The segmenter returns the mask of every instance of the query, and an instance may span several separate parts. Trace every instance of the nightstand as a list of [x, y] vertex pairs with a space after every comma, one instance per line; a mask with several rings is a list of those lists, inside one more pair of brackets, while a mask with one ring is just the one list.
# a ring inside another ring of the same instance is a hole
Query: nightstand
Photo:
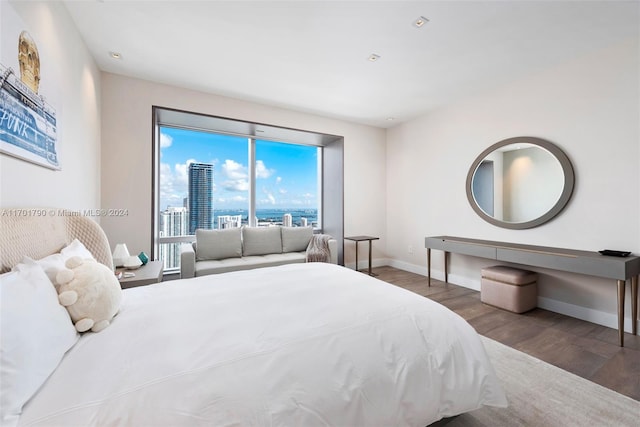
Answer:
[[126, 278], [122, 277], [119, 281], [122, 289], [158, 283], [162, 281], [163, 269], [163, 261], [149, 261], [148, 263], [136, 269], [132, 270], [122, 268], [118, 268], [115, 272], [131, 272], [135, 274], [135, 276]]

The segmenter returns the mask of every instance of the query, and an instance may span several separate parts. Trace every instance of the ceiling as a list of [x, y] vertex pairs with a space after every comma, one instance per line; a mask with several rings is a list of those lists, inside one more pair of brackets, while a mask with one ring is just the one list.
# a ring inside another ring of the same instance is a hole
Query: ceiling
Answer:
[[[100, 69], [108, 72], [384, 128], [392, 126], [468, 96], [473, 96], [553, 65], [639, 35], [639, 1], [451, 1], [142, 1], [88, 0], [64, 2]], [[411, 24], [422, 15], [430, 21], [420, 29]], [[381, 56], [376, 62], [367, 60], [372, 53]], [[113, 59], [108, 52], [120, 52], [121, 59]]]

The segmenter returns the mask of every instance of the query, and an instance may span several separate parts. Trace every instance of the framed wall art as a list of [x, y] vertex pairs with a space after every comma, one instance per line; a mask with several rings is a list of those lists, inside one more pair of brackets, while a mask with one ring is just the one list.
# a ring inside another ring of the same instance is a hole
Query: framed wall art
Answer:
[[[61, 170], [57, 152], [58, 146], [58, 126], [55, 108], [50, 104], [44, 93], [53, 83], [49, 80], [48, 85], [43, 84], [47, 78], [43, 67], [38, 42], [24, 26], [16, 13], [7, 5], [3, 4], [1, 33], [2, 45], [0, 61], [0, 153], [12, 156], [55, 170]], [[9, 14], [13, 15], [13, 19], [6, 16]]]

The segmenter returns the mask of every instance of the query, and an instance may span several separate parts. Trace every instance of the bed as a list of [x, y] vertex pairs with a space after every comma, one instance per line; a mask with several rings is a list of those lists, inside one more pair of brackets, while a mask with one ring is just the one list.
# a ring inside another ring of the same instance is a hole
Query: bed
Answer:
[[[506, 399], [477, 333], [459, 316], [433, 301], [368, 276], [331, 263], [296, 264], [172, 281], [124, 290], [122, 308], [109, 327], [98, 333], [86, 333], [78, 337], [16, 417], [6, 419], [3, 425], [33, 426], [116, 425], [145, 426], [215, 426], [421, 426], [487, 405], [505, 407]], [[21, 228], [12, 217], [10, 233], [6, 219], [0, 218], [2, 266], [16, 265], [18, 256], [5, 257], [4, 247], [9, 237], [14, 247]], [[95, 241], [86, 247], [92, 253], [105, 253], [93, 248]], [[48, 253], [64, 250], [57, 242]], [[3, 284], [3, 315], [7, 306]], [[33, 253], [29, 243], [20, 250]]]

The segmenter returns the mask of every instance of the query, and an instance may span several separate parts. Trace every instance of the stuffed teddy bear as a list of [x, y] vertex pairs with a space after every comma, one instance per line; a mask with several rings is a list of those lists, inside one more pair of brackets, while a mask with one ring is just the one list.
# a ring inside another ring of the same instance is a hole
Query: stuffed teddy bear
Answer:
[[58, 296], [60, 304], [66, 307], [78, 332], [84, 332], [90, 329], [94, 332], [98, 332], [107, 327], [119, 310], [122, 298], [122, 291], [119, 282], [112, 271], [107, 267], [91, 259], [85, 259], [75, 256], [67, 260], [65, 264], [66, 268], [59, 271], [56, 276], [56, 280], [58, 287]]

